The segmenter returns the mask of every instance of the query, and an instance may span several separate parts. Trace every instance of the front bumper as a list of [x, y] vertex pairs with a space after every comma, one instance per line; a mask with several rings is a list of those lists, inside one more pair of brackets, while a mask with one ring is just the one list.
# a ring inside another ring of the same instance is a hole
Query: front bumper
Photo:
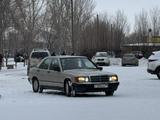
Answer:
[[104, 66], [106, 66], [104, 65], [108, 66], [111, 64], [108, 62], [95, 62], [97, 65]]
[[147, 72], [151, 74], [157, 74], [156, 71], [150, 70], [152, 69], [147, 69]]
[[100, 92], [109, 91], [113, 91], [117, 90], [118, 86], [119, 86], [119, 82], [114, 82], [110, 83], [109, 82], [105, 83], [95, 83], [83, 84], [79, 84], [73, 83], [73, 87], [76, 92]]

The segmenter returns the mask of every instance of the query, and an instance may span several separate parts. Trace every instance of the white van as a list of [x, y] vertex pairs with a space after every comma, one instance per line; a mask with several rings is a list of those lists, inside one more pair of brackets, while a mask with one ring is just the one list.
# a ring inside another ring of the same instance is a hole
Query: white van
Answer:
[[41, 60], [46, 57], [50, 56], [50, 52], [46, 49], [33, 49], [29, 57], [28, 63], [27, 74], [28, 76], [30, 68], [33, 67], [37, 66], [38, 62], [39, 64]]
[[148, 58], [148, 68], [147, 69], [148, 73], [149, 73], [157, 75], [157, 76], [160, 80], [160, 51], [155, 51], [151, 53], [153, 54]]

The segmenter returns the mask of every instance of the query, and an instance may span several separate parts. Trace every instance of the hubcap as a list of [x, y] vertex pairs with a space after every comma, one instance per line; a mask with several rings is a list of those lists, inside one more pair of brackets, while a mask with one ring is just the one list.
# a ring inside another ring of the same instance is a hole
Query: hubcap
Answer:
[[69, 95], [69, 86], [67, 81], [65, 88], [66, 88], [65, 93], [66, 91], [66, 95]]
[[34, 82], [34, 89], [37, 90], [38, 90], [38, 83], [36, 79]]

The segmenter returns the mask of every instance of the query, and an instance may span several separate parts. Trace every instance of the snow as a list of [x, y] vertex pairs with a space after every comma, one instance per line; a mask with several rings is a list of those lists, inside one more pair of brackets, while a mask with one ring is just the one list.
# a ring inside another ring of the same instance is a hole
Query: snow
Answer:
[[120, 84], [118, 89], [113, 96], [107, 97], [103, 93], [85, 94], [80, 95], [77, 97], [66, 97], [60, 92], [49, 90], [44, 91], [42, 94], [32, 93], [32, 88], [27, 79], [26, 72], [26, 67], [23, 67], [23, 64], [18, 64], [17, 68], [9, 70], [3, 68], [0, 72], [0, 93], [2, 96], [0, 99], [0, 119], [3, 120], [65, 120], [63, 119], [70, 120], [130, 120], [156, 120], [160, 119], [160, 113], [159, 115], [160, 105], [159, 103], [160, 99], [160, 80], [158, 80], [156, 76], [148, 74], [146, 70], [147, 63], [145, 59], [140, 59], [141, 63], [139, 67], [122, 67], [118, 64], [107, 67], [104, 67], [104, 71], [112, 72], [117, 74], [119, 78]]

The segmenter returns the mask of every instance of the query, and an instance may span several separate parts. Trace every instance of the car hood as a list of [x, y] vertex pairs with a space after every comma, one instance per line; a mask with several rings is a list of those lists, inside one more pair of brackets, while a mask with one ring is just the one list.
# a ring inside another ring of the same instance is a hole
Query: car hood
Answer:
[[67, 74], [75, 76], [91, 76], [104, 75], [113, 76], [111, 75], [116, 75], [116, 74], [108, 72], [98, 70], [90, 69], [76, 69], [72, 70], [65, 70], [64, 73]]

